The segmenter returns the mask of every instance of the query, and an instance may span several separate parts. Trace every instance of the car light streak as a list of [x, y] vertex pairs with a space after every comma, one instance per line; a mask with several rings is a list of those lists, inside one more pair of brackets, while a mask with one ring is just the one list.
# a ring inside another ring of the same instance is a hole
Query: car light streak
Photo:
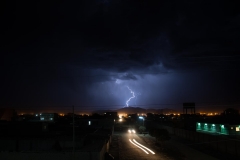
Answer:
[[140, 146], [144, 148], [153, 154], [155, 154], [153, 151], [146, 147], [137, 142], [134, 138], [133, 140], [134, 142]]
[[147, 154], [149, 154], [147, 151], [138, 145], [134, 143], [133, 143], [131, 139], [128, 140], [134, 145], [142, 150]]

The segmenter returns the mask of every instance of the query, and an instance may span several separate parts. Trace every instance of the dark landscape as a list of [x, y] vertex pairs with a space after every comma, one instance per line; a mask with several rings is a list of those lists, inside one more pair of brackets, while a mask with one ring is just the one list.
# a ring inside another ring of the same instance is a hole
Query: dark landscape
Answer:
[[238, 3], [234, 1], [218, 0], [205, 1], [177, 0], [91, 0], [69, 1], [10, 1], [4, 0], [0, 2], [1, 12], [0, 51], [1, 55], [0, 72], [0, 159], [7, 160], [48, 160], [52, 159], [65, 160], [106, 160], [110, 159], [129, 160], [135, 159], [144, 160], [211, 160], [240, 159], [240, 82], [240, 12]]

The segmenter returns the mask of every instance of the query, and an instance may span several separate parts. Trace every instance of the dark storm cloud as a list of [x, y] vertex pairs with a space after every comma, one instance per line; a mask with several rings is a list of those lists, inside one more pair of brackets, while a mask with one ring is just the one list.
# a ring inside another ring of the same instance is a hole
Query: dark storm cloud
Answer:
[[[148, 47], [152, 44], [147, 44], [154, 38], [159, 36], [161, 32], [161, 25], [164, 25], [164, 21], [159, 14], [156, 15], [144, 7], [146, 5], [154, 5], [143, 2], [143, 4], [132, 1], [131, 2], [123, 1], [110, 2], [107, 4], [98, 2], [81, 1], [76, 4], [68, 3], [60, 3], [53, 7], [52, 4], [46, 5], [42, 3], [30, 4], [33, 7], [28, 7], [23, 3], [10, 4], [15, 13], [11, 13], [6, 9], [7, 14], [9, 14], [9, 18], [14, 18], [13, 21], [5, 20], [9, 22], [5, 34], [8, 41], [6, 48], [11, 53], [15, 54], [20, 52], [22, 54], [11, 61], [16, 64], [18, 60], [29, 63], [51, 63], [76, 62], [78, 65], [91, 66], [95, 64], [100, 67], [109, 66], [117, 68], [121, 71], [131, 69], [131, 66], [142, 67], [152, 65], [159, 60], [159, 53], [152, 53]], [[11, 43], [15, 46], [10, 48]], [[158, 44], [159, 47], [165, 44]], [[160, 19], [157, 23], [156, 19]], [[167, 37], [164, 37], [164, 42]], [[163, 24], [160, 24], [162, 20]], [[158, 4], [159, 7], [163, 8]]]
[[[240, 67], [239, 45], [240, 37], [240, 13], [237, 5], [233, 2], [217, 0], [207, 1], [181, 1], [177, 0], [163, 1], [139, 0], [84, 0], [72, 2], [60, 1], [55, 3], [34, 2], [11, 1], [1, 2], [3, 7], [1, 17], [4, 28], [1, 32], [2, 43], [0, 50], [2, 54], [1, 72], [2, 95], [7, 103], [18, 102], [25, 104], [27, 100], [22, 98], [21, 94], [25, 89], [24, 96], [32, 98], [31, 102], [37, 102], [53, 104], [60, 99], [62, 104], [68, 101], [85, 104], [92, 102], [102, 102], [107, 103], [111, 96], [116, 96], [110, 101], [124, 103], [130, 94], [125, 85], [131, 84], [136, 91], [142, 92], [146, 89], [144, 100], [150, 99], [156, 101], [160, 92], [167, 99], [174, 96], [175, 91], [183, 96], [181, 100], [188, 100], [181, 91], [186, 87], [195, 88], [197, 93], [202, 94], [201, 85], [209, 87], [209, 85], [195, 82], [192, 86], [179, 80], [183, 79], [187, 81], [189, 76], [193, 81], [202, 80], [207, 83], [205, 76], [213, 76], [212, 78], [224, 76], [221, 72], [225, 71], [230, 74], [229, 83]], [[192, 74], [187, 74], [191, 71], [195, 73], [201, 71], [219, 71], [219, 75], [213, 75], [208, 72], [201, 77], [192, 78]], [[179, 78], [173, 73], [184, 73], [183, 77]], [[123, 99], [119, 99], [119, 93], [123, 95]], [[232, 85], [238, 83], [235, 78]], [[93, 94], [95, 99], [91, 101]], [[234, 94], [233, 88], [230, 93]], [[164, 94], [166, 89], [169, 93]], [[219, 82], [219, 87], [223, 84]], [[178, 83], [182, 87], [176, 86]], [[104, 97], [106, 92], [108, 96]]]
[[[223, 1], [211, 1], [205, 3], [205, 1], [200, 1], [192, 3], [183, 3], [178, 7], [182, 7], [179, 11], [179, 17], [177, 22], [177, 26], [172, 29], [170, 37], [174, 48], [173, 52], [177, 56], [176, 62], [181, 62], [180, 66], [185, 68], [194, 67], [208, 67], [208, 69], [234, 69], [234, 66], [238, 64], [239, 58], [239, 45], [236, 44], [240, 41], [239, 37], [240, 35], [239, 28], [240, 30], [239, 12], [234, 4], [234, 3]], [[227, 56], [227, 59], [222, 58]], [[230, 65], [234, 63], [234, 65]]]
[[124, 80], [137, 80], [137, 77], [132, 74], [126, 73], [128, 74], [126, 74], [119, 76], [119, 79]]
[[[239, 38], [239, 13], [233, 3], [222, 1], [213, 1], [209, 2], [203, 1], [194, 2], [190, 1], [134, 1], [118, 0], [116, 1], [96, 1], [62, 2], [45, 4], [44, 2], [38, 3], [8, 2], [4, 14], [6, 29], [4, 33], [6, 40], [5, 48], [10, 53], [14, 54], [14, 60], [12, 56], [8, 57], [13, 64], [19, 61], [27, 63], [74, 63], [81, 66], [99, 68], [110, 68], [116, 71], [123, 72], [136, 68], [140, 69], [162, 63], [167, 68], [175, 67], [176, 68], [183, 67], [187, 68], [192, 60], [192, 56], [201, 56], [205, 58], [189, 66], [202, 66], [206, 65], [206, 55], [224, 55], [228, 54], [235, 55], [239, 48], [238, 44]], [[207, 59], [210, 63], [207, 64], [211, 64], [212, 59]]]

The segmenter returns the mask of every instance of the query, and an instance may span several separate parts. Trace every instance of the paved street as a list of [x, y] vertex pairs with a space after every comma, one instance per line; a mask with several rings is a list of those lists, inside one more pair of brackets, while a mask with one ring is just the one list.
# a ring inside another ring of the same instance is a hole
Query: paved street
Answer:
[[[119, 127], [124, 127], [123, 128], [119, 130], [114, 132], [112, 139], [112, 144], [111, 142], [109, 153], [113, 155], [116, 160], [135, 160], [133, 159], [142, 160], [197, 160], [217, 160], [217, 159], [192, 148], [183, 143], [179, 142], [178, 138], [172, 135], [170, 140], [165, 142], [163, 146], [163, 147], [156, 146], [156, 142], [154, 137], [151, 137], [149, 134], [145, 135], [137, 133], [128, 133], [127, 129], [131, 128], [135, 128], [134, 127], [133, 125], [126, 124], [128, 125], [121, 123], [117, 124], [119, 129]], [[144, 146], [148, 148], [154, 152], [156, 154], [153, 154], [142, 146]], [[129, 140], [129, 139], [134, 143], [140, 143], [136, 145], [132, 144]], [[148, 155], [144, 152], [148, 152]], [[138, 147], [140, 146], [142, 149]], [[144, 151], [141, 149], [146, 150]], [[136, 142], [133, 141], [135, 140]]]
[[[110, 153], [116, 158], [114, 159], [125, 160], [132, 160], [136, 159], [141, 160], [160, 160], [158, 159], [165, 160], [173, 160], [159, 151], [159, 148], [154, 145], [154, 143], [145, 143], [147, 142], [143, 140], [136, 134], [126, 133], [122, 132], [120, 133], [115, 133], [113, 137], [112, 148], [110, 149]], [[129, 141], [130, 138], [134, 143], [133, 139], [139, 143], [140, 144], [148, 148], [154, 152], [156, 153], [154, 154], [153, 154], [149, 151], [141, 147], [145, 150], [150, 154], [147, 154], [141, 149], [136, 146]]]
[[[173, 138], [164, 145], [167, 150], [167, 152], [162, 150], [158, 147], [155, 145], [155, 141], [154, 138], [153, 138], [148, 135], [131, 134], [123, 132], [115, 132], [112, 139], [112, 143], [110, 147], [110, 151], [109, 152], [114, 156], [116, 160], [131, 160], [135, 159], [140, 160], [194, 160], [203, 160], [201, 159], [208, 160], [218, 160], [215, 158], [210, 156], [203, 153], [178, 142], [175, 138]], [[154, 155], [147, 151], [150, 154], [147, 154], [139, 148], [131, 143], [129, 139], [133, 140], [134, 139], [139, 143], [144, 146], [150, 149], [155, 153]]]

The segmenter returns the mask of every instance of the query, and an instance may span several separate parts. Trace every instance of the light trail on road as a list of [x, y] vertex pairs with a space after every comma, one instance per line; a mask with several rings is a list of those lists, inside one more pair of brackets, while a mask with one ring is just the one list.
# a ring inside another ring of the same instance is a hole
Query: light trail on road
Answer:
[[155, 154], [153, 151], [146, 147], [137, 142], [134, 138], [133, 140], [134, 142], [140, 146], [144, 148], [153, 154]]
[[141, 147], [133, 142], [132, 141], [131, 139], [128, 140], [134, 145], [142, 150], [147, 154], [149, 154], [146, 150]]

